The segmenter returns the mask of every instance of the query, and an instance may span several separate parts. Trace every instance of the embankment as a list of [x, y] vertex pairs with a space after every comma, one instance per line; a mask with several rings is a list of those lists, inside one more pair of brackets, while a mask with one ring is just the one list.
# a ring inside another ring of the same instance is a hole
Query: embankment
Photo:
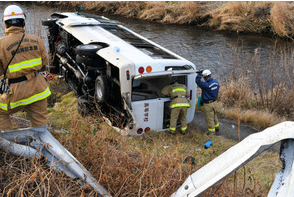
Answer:
[[289, 38], [293, 37], [294, 27], [293, 23], [294, 17], [294, 7], [292, 2], [265, 2], [267, 1], [258, 2], [254, 1], [250, 2], [239, 1], [235, 2], [226, 2], [185, 1], [101, 1], [88, 1], [84, 2], [78, 1], [65, 1], [57, 2], [45, 1], [41, 3], [64, 7], [74, 7], [78, 5], [84, 6], [87, 11], [95, 11], [109, 14], [135, 18], [162, 23], [175, 24], [190, 24], [199, 27], [222, 31], [229, 31], [239, 33], [248, 33]]

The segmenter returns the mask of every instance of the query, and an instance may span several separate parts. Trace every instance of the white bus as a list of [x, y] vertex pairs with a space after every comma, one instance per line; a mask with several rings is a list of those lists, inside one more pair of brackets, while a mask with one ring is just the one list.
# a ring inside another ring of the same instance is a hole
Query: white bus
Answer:
[[186, 85], [191, 95], [189, 99], [191, 106], [188, 110], [187, 119], [187, 123], [191, 122], [194, 116], [196, 101], [196, 86], [195, 81], [196, 73], [196, 68], [193, 63], [132, 31], [118, 22], [110, 20], [104, 17], [85, 13], [56, 13], [52, 14], [52, 18], [41, 22], [43, 25], [48, 27], [49, 52], [53, 60], [50, 66], [51, 72], [56, 73], [63, 77], [67, 83], [79, 98], [79, 110], [82, 114], [85, 110], [82, 104], [85, 104], [87, 110], [94, 104], [95, 110], [102, 112], [104, 118], [116, 129], [122, 133], [130, 135], [142, 135], [150, 130], [157, 131], [163, 131], [168, 130], [169, 126], [170, 114], [169, 104], [172, 99], [163, 97], [160, 93], [163, 87], [170, 84], [172, 78], [177, 80], [178, 82]]

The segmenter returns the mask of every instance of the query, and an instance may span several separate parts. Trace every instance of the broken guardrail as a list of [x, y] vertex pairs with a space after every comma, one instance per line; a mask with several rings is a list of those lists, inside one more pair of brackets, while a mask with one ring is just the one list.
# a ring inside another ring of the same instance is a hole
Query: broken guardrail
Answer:
[[48, 130], [46, 126], [40, 126], [42, 127], [11, 130], [4, 131], [0, 131], [0, 150], [13, 154], [17, 156], [30, 157], [46, 157], [49, 162], [49, 166], [62, 171], [71, 178], [75, 178], [79, 180], [81, 184], [89, 184], [100, 196], [107, 197], [111, 197], [108, 191], [102, 186], [98, 182], [77, 159], [58, 142], [51, 134]]
[[293, 197], [294, 193], [294, 126], [294, 122], [290, 121], [287, 121], [266, 129], [263, 131], [249, 136], [216, 158], [188, 177], [184, 184], [170, 197], [192, 197], [199, 196], [205, 192], [208, 189], [256, 157], [261, 153], [272, 146], [276, 143], [281, 141], [280, 158], [283, 164], [281, 170], [276, 175], [275, 180], [268, 194], [268, 197]]

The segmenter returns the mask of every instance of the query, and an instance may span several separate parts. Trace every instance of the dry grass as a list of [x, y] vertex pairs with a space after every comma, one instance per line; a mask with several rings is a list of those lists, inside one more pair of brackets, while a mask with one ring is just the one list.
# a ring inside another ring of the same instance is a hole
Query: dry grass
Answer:
[[240, 109], [235, 107], [231, 108], [225, 108], [225, 109], [220, 107], [218, 110], [218, 113], [221, 114], [227, 118], [235, 120], [239, 120], [244, 123], [247, 123], [254, 126], [257, 130], [262, 130], [268, 127], [275, 125], [284, 121], [286, 121], [286, 118], [277, 116], [276, 114], [270, 113], [264, 110], [263, 111], [251, 109], [241, 110]]
[[142, 13], [139, 17], [141, 19], [143, 19], [151, 21], [159, 21], [163, 19], [166, 13], [165, 10], [165, 5], [160, 2], [150, 2], [146, 7]]
[[[269, 126], [273, 125], [286, 120], [293, 120], [294, 116], [294, 103], [291, 101], [294, 96], [293, 84], [294, 70], [293, 54], [290, 47], [285, 46], [281, 47], [276, 45], [271, 49], [271, 53], [268, 59], [262, 59], [258, 47], [253, 54], [247, 54], [240, 57], [242, 53], [242, 46], [233, 47], [231, 51], [232, 61], [231, 73], [225, 78], [225, 81], [221, 81], [219, 100], [222, 105], [219, 111], [226, 117], [232, 118], [236, 120], [239, 119], [244, 122], [250, 123], [260, 129], [264, 129]], [[261, 66], [261, 61], [268, 66]]]
[[[170, 196], [185, 180], [187, 176], [201, 167], [236, 143], [236, 142], [215, 136], [207, 136], [198, 131], [193, 128], [189, 129], [191, 132], [185, 136], [180, 135], [170, 136], [166, 133], [160, 133], [152, 132], [142, 137], [133, 137], [123, 136], [114, 131], [106, 125], [90, 117], [81, 120], [76, 112], [76, 104], [73, 102], [68, 102], [72, 96], [68, 95], [62, 100], [66, 102], [56, 106], [52, 113], [56, 114], [60, 109], [63, 114], [63, 109], [67, 108], [72, 118], [67, 127], [71, 134], [57, 136], [59, 140], [65, 146], [90, 170], [100, 183], [109, 189], [114, 196]], [[252, 176], [257, 181], [251, 184], [245, 180], [247, 187], [256, 188], [252, 190], [254, 194], [262, 193], [267, 190], [273, 179], [272, 166], [267, 169], [263, 167], [265, 171], [262, 177], [267, 177], [265, 183], [260, 183], [258, 177], [262, 175], [255, 171], [255, 166], [254, 161], [248, 167], [254, 170], [255, 175], [246, 171], [246, 176]], [[234, 192], [229, 185], [233, 185], [232, 178], [228, 178], [220, 188], [216, 187], [207, 192], [207, 197], [212, 192], [216, 192], [218, 196], [232, 195]], [[260, 162], [265, 156], [277, 161], [274, 167], [276, 173], [279, 168], [278, 153], [266, 153], [255, 162]], [[184, 159], [189, 156], [195, 157], [196, 165], [183, 164]], [[208, 140], [213, 140], [215, 143], [212, 149], [203, 149], [203, 144]], [[235, 190], [240, 196], [244, 195], [246, 188]], [[240, 180], [238, 184], [243, 184], [244, 179], [238, 176]], [[164, 146], [170, 146], [165, 149]], [[257, 171], [260, 168], [256, 166]]]
[[[164, 23], [178, 24], [184, 24], [199, 23], [207, 14], [205, 10], [209, 10], [207, 4], [199, 2], [172, 2], [144, 1], [142, 2], [138, 1], [134, 1], [102, 2], [84, 2], [77, 1], [73, 2], [61, 2], [56, 4], [70, 6], [74, 7], [79, 4], [85, 6], [85, 9], [88, 10], [102, 12], [110, 14], [119, 15], [126, 17], [140, 18], [144, 20], [153, 21]], [[51, 2], [42, 2], [44, 3], [51, 4]]]
[[142, 19], [154, 21], [159, 21], [163, 23], [176, 24], [187, 24], [196, 23], [198, 22], [200, 17], [198, 13], [199, 6], [199, 2], [167, 2], [163, 5], [162, 2], [153, 2], [146, 6], [146, 11], [143, 11], [140, 17]]
[[82, 194], [86, 194], [88, 196], [96, 196], [95, 192], [88, 188], [87, 187], [83, 188], [78, 182], [74, 180], [69, 178], [63, 173], [58, 172], [46, 166], [46, 160], [30, 160], [22, 158], [12, 156], [8, 154], [0, 152], [0, 161], [1, 165], [0, 170], [0, 195], [9, 197], [16, 196], [24, 197], [25, 196], [51, 197], [68, 196], [82, 196]]
[[294, 13], [293, 15], [294, 7], [293, 2], [275, 2], [271, 10], [271, 19], [273, 28], [275, 33], [280, 36], [283, 37], [290, 37], [294, 35]]
[[225, 107], [238, 107], [240, 104], [242, 108], [244, 106], [248, 107], [253, 104], [248, 103], [254, 96], [252, 93], [246, 78], [239, 78], [235, 81], [231, 81], [223, 84], [220, 88], [219, 100], [223, 103]]
[[[102, 12], [110, 14], [119, 15], [126, 17], [140, 18], [141, 19], [163, 23], [178, 24], [196, 24], [205, 27], [228, 31], [264, 34], [277, 35], [281, 37], [285, 37], [292, 38], [294, 31], [294, 27], [293, 23], [294, 19], [293, 9], [293, 2], [259, 2], [255, 1], [221, 2], [195, 2], [185, 1], [181, 2], [159, 1], [104, 1], [100, 2], [90, 1], [85, 2], [77, 1], [73, 1], [65, 2], [63, 1], [54, 3], [62, 7], [73, 7], [79, 4], [84, 5], [86, 10]], [[53, 3], [48, 1], [42, 3], [51, 4]]]
[[[91, 173], [102, 185], [110, 191], [113, 196], [169, 196], [179, 188], [189, 175], [237, 143], [219, 136], [208, 136], [193, 128], [189, 128], [189, 133], [184, 136], [180, 135], [172, 136], [164, 132], [150, 132], [142, 137], [123, 136], [114, 131], [97, 117], [81, 117], [77, 112], [77, 103], [72, 92], [62, 97], [62, 102], [49, 109], [49, 117], [54, 135]], [[9, 196], [8, 191], [14, 191], [13, 196], [28, 196], [32, 194], [36, 196], [95, 196], [95, 192], [88, 188], [81, 187], [73, 180], [69, 179], [61, 173], [56, 172], [44, 165], [44, 161], [37, 160], [33, 161], [13, 157], [8, 159], [6, 154], [1, 154], [1, 178], [0, 195]], [[279, 169], [281, 165], [278, 158], [278, 153], [266, 152], [247, 164], [245, 168], [238, 170], [235, 176], [231, 175], [221, 183], [207, 191], [204, 196], [245, 196], [257, 196], [267, 192], [274, 179], [274, 175]], [[195, 157], [195, 165], [182, 163], [187, 156]], [[204, 149], [203, 145], [207, 140], [212, 140], [214, 144], [211, 149]], [[63, 131], [62, 133], [54, 133], [56, 129]], [[259, 165], [263, 162], [263, 166]]]
[[57, 103], [61, 102], [61, 97], [65, 94], [70, 92], [70, 90], [68, 86], [62, 79], [58, 79], [58, 75], [54, 76], [53, 80], [51, 80], [49, 84], [51, 93], [50, 97], [48, 97], [48, 107], [52, 107]]
[[[269, 89], [265, 92], [266, 87], [264, 83], [263, 86], [257, 86], [257, 88], [262, 88], [262, 92], [251, 87], [252, 81], [248, 78], [244, 78], [240, 77], [237, 81], [231, 81], [223, 82], [220, 89], [219, 100], [219, 107], [218, 112], [224, 116], [228, 118], [251, 124], [258, 129], [264, 129], [268, 127], [287, 120], [291, 120], [294, 116], [293, 109], [294, 111], [293, 105], [291, 99], [294, 95], [294, 91], [289, 86], [288, 88], [281, 83], [280, 83], [273, 87], [273, 89]], [[256, 85], [257, 82], [253, 84]]]
[[229, 81], [222, 84], [220, 89], [218, 113], [219, 113], [228, 118], [236, 120], [239, 120], [244, 123], [248, 123], [252, 125], [258, 129], [264, 129], [270, 126], [272, 126], [285, 120], [285, 118], [281, 118], [275, 113], [269, 112], [267, 108], [260, 109], [260, 104], [261, 102], [257, 95], [252, 91], [248, 78], [241, 77], [234, 81]]
[[219, 30], [229, 30], [239, 32], [263, 33], [267, 33], [270, 27], [270, 23], [269, 19], [271, 3], [265, 2], [231, 2], [224, 5], [219, 9], [218, 9], [213, 13], [213, 17], [211, 20], [211, 24], [218, 27]]

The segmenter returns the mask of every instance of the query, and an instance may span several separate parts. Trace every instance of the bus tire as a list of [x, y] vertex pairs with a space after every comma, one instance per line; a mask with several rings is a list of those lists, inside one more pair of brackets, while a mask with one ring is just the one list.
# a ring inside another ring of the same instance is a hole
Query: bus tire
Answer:
[[43, 20], [41, 21], [43, 26], [52, 26], [56, 24], [57, 19], [46, 19], [48, 20]]
[[104, 75], [100, 75], [96, 78], [95, 83], [95, 95], [94, 93], [95, 102], [99, 104], [104, 103], [109, 99], [109, 92], [108, 83], [106, 77]]
[[82, 64], [82, 63], [88, 66], [96, 65], [95, 64], [95, 59], [87, 56], [76, 55], [76, 62], [80, 64]]
[[102, 45], [94, 44], [83, 44], [85, 45], [80, 45], [76, 47], [76, 51], [78, 55], [83, 56], [95, 57], [97, 55], [96, 52], [101, 49], [104, 48]]

